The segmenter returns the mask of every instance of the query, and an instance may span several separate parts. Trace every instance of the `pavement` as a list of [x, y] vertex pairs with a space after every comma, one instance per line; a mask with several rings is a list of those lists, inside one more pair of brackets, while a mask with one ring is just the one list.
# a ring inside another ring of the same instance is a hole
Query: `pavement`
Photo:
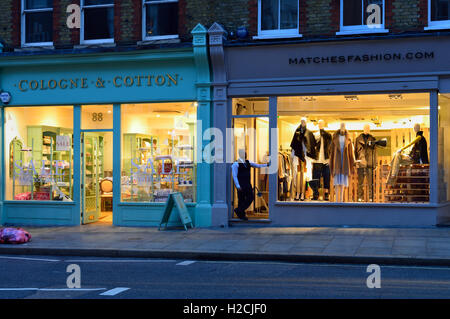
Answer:
[[445, 227], [425, 228], [356, 228], [322, 227], [277, 227], [243, 226], [219, 228], [169, 229], [160, 231], [156, 228], [119, 227], [98, 224], [67, 227], [23, 227], [32, 234], [32, 241], [26, 244], [16, 245], [0, 244], [0, 254], [80, 256], [158, 258], [166, 258], [204, 260], [263, 260], [297, 262], [353, 263], [362, 264], [370, 263], [406, 265], [441, 265], [450, 266], [450, 228]]

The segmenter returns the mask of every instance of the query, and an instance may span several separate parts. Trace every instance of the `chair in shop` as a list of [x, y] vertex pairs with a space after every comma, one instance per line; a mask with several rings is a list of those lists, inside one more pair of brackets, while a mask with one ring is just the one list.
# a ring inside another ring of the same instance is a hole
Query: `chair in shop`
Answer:
[[113, 192], [112, 194], [113, 186], [112, 179], [106, 178], [100, 181], [100, 185], [101, 195], [100, 194], [101, 200], [101, 211], [112, 211], [112, 202]]

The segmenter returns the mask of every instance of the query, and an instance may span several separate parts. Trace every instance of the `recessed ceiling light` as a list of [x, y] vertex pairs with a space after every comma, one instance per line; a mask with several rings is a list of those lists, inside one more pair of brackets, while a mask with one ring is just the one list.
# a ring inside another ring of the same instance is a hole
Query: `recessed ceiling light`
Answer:
[[389, 99], [394, 100], [401, 100], [403, 98], [402, 95], [403, 94], [390, 94], [389, 97]]
[[354, 95], [347, 95], [349, 96], [344, 96], [344, 98], [348, 101], [357, 101], [359, 100], [358, 96]]

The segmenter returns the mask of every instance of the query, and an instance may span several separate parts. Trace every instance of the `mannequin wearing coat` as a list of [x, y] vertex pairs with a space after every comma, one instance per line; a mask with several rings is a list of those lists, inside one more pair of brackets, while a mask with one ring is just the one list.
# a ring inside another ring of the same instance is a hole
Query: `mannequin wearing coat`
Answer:
[[348, 187], [349, 178], [353, 173], [353, 169], [355, 162], [352, 142], [345, 127], [345, 123], [341, 123], [340, 128], [333, 136], [330, 153], [330, 171], [333, 179], [335, 190], [335, 202], [342, 202], [345, 188]]

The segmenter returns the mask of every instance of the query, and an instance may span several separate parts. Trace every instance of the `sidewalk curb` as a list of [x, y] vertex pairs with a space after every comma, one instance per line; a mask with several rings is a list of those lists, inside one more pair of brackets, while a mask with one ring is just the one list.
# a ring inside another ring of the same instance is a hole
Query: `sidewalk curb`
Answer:
[[392, 265], [417, 266], [450, 266], [450, 259], [440, 258], [416, 258], [400, 257], [378, 256], [354, 256], [332, 255], [281, 254], [265, 253], [255, 253], [204, 251], [170, 251], [148, 250], [116, 249], [90, 249], [76, 248], [72, 249], [62, 248], [1, 247], [0, 248], [0, 255], [38, 255], [61, 256], [96, 257], [149, 258], [172, 259], [210, 260], [217, 261], [273, 261], [299, 263], [325, 263], [348, 264], [369, 264]]

